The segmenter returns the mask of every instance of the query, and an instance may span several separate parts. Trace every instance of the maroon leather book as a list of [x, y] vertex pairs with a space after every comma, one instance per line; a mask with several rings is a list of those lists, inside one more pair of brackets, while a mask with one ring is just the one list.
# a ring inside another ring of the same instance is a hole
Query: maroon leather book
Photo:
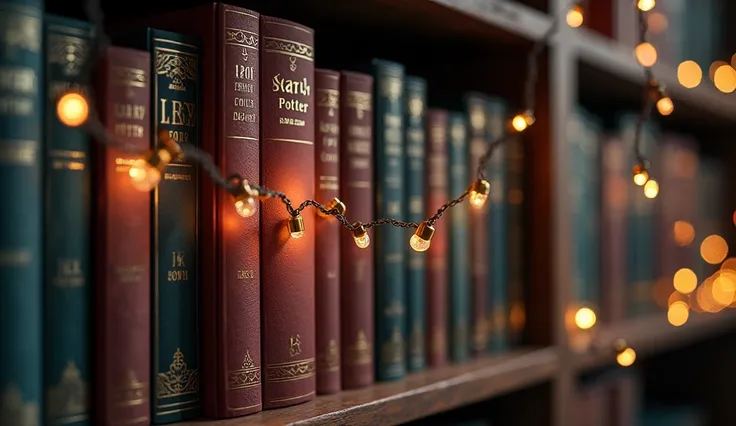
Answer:
[[[370, 247], [362, 249], [356, 245], [351, 233], [342, 230], [340, 240], [341, 263], [340, 290], [340, 312], [342, 375], [342, 389], [353, 389], [368, 386], [374, 383], [374, 250]], [[349, 209], [347, 213], [351, 220], [366, 223], [374, 220], [373, 173], [373, 76], [342, 70], [340, 84], [340, 165], [341, 199]], [[373, 231], [369, 228], [368, 235], [373, 239]]]
[[[202, 342], [202, 388], [205, 416], [220, 418], [241, 416], [261, 410], [260, 268], [259, 230], [259, 214], [244, 219], [237, 214], [231, 195], [215, 186], [205, 172], [201, 173], [200, 192], [201, 241], [200, 245]], [[152, 18], [144, 22], [160, 29], [198, 36], [202, 44], [200, 63], [201, 77], [201, 147], [211, 155], [224, 175], [238, 174], [250, 183], [258, 184], [260, 147], [259, 130], [259, 14], [250, 10], [217, 3], [209, 4]]]
[[[317, 393], [328, 394], [337, 392], [341, 389], [340, 370], [340, 255], [339, 240], [343, 225], [333, 217], [323, 217], [318, 214], [315, 225], [315, 283], [317, 374]], [[316, 131], [315, 168], [316, 200], [327, 207], [334, 198], [339, 198], [339, 91], [339, 72], [319, 69], [315, 71], [316, 101]]]
[[[448, 321], [447, 312], [448, 288], [448, 251], [447, 220], [440, 220], [434, 225], [435, 229], [430, 249], [426, 252], [427, 258], [427, 344], [428, 364], [433, 367], [446, 365], [448, 357], [448, 348], [446, 326]], [[427, 138], [427, 212], [434, 212], [449, 199], [448, 154], [448, 112], [440, 109], [429, 109], [426, 114]]]
[[[96, 146], [94, 169], [95, 228], [96, 331], [95, 355], [96, 363], [95, 393], [96, 425], [150, 425], [150, 318], [150, 193], [137, 190], [132, 185], [128, 170], [138, 157], [101, 145]], [[147, 52], [110, 46], [103, 54], [97, 76], [98, 102], [100, 117], [108, 131], [121, 141], [144, 150], [150, 147], [150, 56]]]
[[[262, 269], [262, 304], [263, 402], [264, 408], [274, 408], [302, 403], [314, 398], [316, 389], [315, 290], [315, 209], [308, 208], [301, 212], [305, 230], [301, 238], [292, 238], [286, 224], [292, 218], [280, 201], [269, 201], [261, 205], [261, 250], [263, 262]], [[314, 35], [313, 30], [296, 23], [277, 18], [261, 16], [261, 82], [263, 95], [261, 99], [262, 123], [261, 176], [263, 185], [286, 193], [295, 205], [315, 197], [315, 172]]]

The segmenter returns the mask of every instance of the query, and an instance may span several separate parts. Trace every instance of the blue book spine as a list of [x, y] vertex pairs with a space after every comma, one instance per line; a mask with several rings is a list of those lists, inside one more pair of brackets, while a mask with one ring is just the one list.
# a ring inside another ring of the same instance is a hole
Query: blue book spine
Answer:
[[0, 3], [0, 25], [3, 37], [0, 48], [0, 180], [3, 186], [3, 205], [0, 209], [0, 301], [0, 399], [0, 421], [3, 426], [40, 424], [43, 383], [42, 378], [42, 224], [42, 184], [41, 143], [43, 123], [42, 112], [42, 89], [43, 75], [42, 32], [43, 2], [35, 0], [5, 0]]
[[[407, 76], [405, 80], [405, 99], [404, 122], [406, 150], [405, 179], [407, 220], [418, 223], [424, 219], [425, 189], [425, 117], [427, 88], [426, 81], [417, 77]], [[425, 342], [425, 302], [426, 258], [425, 254], [414, 251], [406, 243], [405, 247], [407, 254], [407, 275], [406, 280], [407, 290], [408, 354], [408, 371], [417, 371], [422, 370], [426, 367]]]
[[[389, 226], [375, 228], [375, 260], [376, 376], [379, 381], [396, 380], [406, 375], [406, 260], [406, 246], [410, 238], [404, 229]], [[393, 217], [404, 217], [405, 188], [403, 124], [404, 116], [404, 67], [397, 63], [375, 59], [373, 65], [375, 98], [375, 142], [376, 218]]]
[[[508, 346], [508, 331], [507, 327], [509, 314], [508, 284], [508, 251], [507, 247], [508, 235], [508, 212], [506, 196], [508, 192], [507, 177], [507, 150], [506, 145], [502, 143], [493, 154], [490, 160], [487, 175], [491, 188], [488, 220], [489, 260], [489, 289], [487, 293], [487, 303], [489, 340], [489, 349], [493, 352], [501, 352], [506, 350]], [[502, 98], [490, 97], [487, 107], [489, 140], [492, 141], [503, 135], [507, 113], [507, 104]]]
[[45, 412], [48, 425], [91, 425], [89, 399], [91, 372], [91, 250], [90, 216], [91, 202], [90, 157], [89, 136], [83, 128], [65, 126], [56, 115], [56, 102], [61, 95], [70, 91], [89, 97], [89, 78], [84, 71], [85, 63], [90, 54], [91, 26], [87, 23], [46, 14], [44, 22], [46, 99], [45, 112], [45, 200], [44, 217], [45, 309], [45, 339], [44, 362]]
[[[460, 203], [448, 212], [450, 224], [449, 238], [450, 286], [450, 303], [449, 330], [451, 330], [451, 340], [450, 357], [453, 362], [462, 362], [468, 359], [470, 354], [470, 320], [471, 316], [470, 295], [470, 251], [468, 207], [468, 203]], [[448, 158], [450, 170], [449, 183], [450, 196], [455, 197], [463, 193], [469, 184], [468, 161], [468, 143], [467, 114], [460, 112], [452, 112], [449, 117], [449, 147]]]

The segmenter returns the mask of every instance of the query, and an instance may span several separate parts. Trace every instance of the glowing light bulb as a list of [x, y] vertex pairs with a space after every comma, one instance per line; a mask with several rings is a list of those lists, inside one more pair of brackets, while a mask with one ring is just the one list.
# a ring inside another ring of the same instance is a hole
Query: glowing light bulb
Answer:
[[655, 6], [655, 0], [638, 0], [638, 4], [637, 5], [640, 10], [646, 12], [652, 10]]
[[243, 199], [235, 201], [234, 205], [237, 212], [241, 217], [245, 218], [250, 217], [254, 215], [256, 211], [256, 204], [255, 200], [251, 197], [247, 197]]
[[[344, 215], [346, 211], [346, 207], [345, 205], [339, 198], [335, 197], [325, 208], [329, 211], [335, 209], [339, 215]], [[325, 214], [320, 211], [319, 212], [320, 216], [327, 217], [331, 216], [326, 214]]]
[[633, 177], [634, 183], [638, 186], [642, 186], [646, 184], [649, 179], [649, 175], [647, 171], [641, 164], [638, 164], [633, 167]]
[[644, 186], [644, 194], [647, 198], [652, 199], [656, 198], [658, 194], [659, 190], [659, 186], [657, 181], [653, 179], [649, 179]]
[[702, 71], [699, 65], [695, 61], [687, 60], [682, 62], [678, 65], [677, 72], [678, 81], [682, 86], [690, 89], [698, 86], [702, 80]]
[[673, 112], [674, 108], [673, 102], [668, 96], [664, 96], [658, 100], [656, 104], [657, 109], [661, 115], [665, 116], [669, 115]]
[[512, 127], [518, 132], [524, 131], [528, 126], [532, 125], [535, 121], [533, 114], [529, 111], [525, 112], [514, 116], [511, 122]]
[[129, 175], [131, 178], [133, 186], [140, 191], [145, 192], [150, 191], [158, 185], [161, 179], [161, 172], [156, 167], [149, 163], [149, 160], [142, 158], [135, 161], [129, 170]]
[[488, 198], [490, 190], [490, 183], [483, 179], [477, 179], [474, 183], [470, 192], [469, 199], [470, 203], [473, 207], [480, 208], [484, 206]]
[[584, 18], [583, 9], [581, 5], [575, 4], [568, 12], [566, 18], [567, 24], [571, 27], [575, 28], [579, 27], [583, 24]]
[[435, 231], [435, 229], [425, 221], [420, 223], [416, 231], [412, 236], [409, 243], [411, 248], [418, 252], [423, 252], [430, 248], [431, 243], [431, 239]]
[[305, 227], [303, 219], [300, 215], [297, 215], [288, 220], [288, 229], [292, 238], [298, 239], [304, 236], [305, 231]]
[[634, 349], [630, 348], [627, 348], [620, 352], [616, 356], [616, 360], [619, 365], [623, 367], [628, 367], [634, 364], [636, 357], [636, 353]]
[[352, 231], [353, 233], [354, 240], [357, 246], [362, 249], [367, 248], [370, 244], [370, 238], [367, 232], [362, 223], [358, 222], [353, 225], [358, 227]]
[[592, 328], [595, 324], [597, 320], [597, 317], [595, 313], [591, 308], [587, 307], [582, 307], [575, 312], [575, 318], [574, 316], [575, 325], [582, 330], [586, 330]]
[[652, 44], [647, 42], [643, 42], [636, 46], [634, 51], [636, 59], [642, 67], [652, 67], [656, 63], [657, 59], [657, 52], [655, 48]]
[[89, 106], [86, 98], [78, 93], [71, 92], [63, 95], [57, 102], [57, 115], [62, 123], [71, 127], [76, 127], [85, 123], [89, 115]]

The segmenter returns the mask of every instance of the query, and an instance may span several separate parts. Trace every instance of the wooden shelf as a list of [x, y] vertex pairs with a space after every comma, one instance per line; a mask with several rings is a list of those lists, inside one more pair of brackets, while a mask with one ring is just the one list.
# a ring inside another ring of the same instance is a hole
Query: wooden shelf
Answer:
[[552, 379], [558, 370], [559, 358], [555, 348], [517, 350], [505, 355], [481, 358], [464, 364], [445, 367], [409, 375], [405, 380], [378, 384], [365, 389], [342, 392], [336, 395], [322, 396], [311, 402], [291, 407], [265, 411], [249, 416], [234, 419], [217, 421], [205, 420], [181, 423], [182, 426], [231, 426], [289, 424], [303, 425], [334, 424], [367, 425], [371, 424], [390, 425], [403, 423], [487, 399], [538, 383]]
[[736, 313], [728, 311], [715, 314], [701, 314], [691, 313], [691, 317], [686, 324], [680, 327], [675, 327], [668, 323], [665, 312], [660, 313], [623, 323], [602, 328], [595, 338], [599, 349], [577, 355], [574, 364], [577, 371], [583, 371], [615, 363], [615, 359], [610, 350], [614, 341], [618, 338], [623, 338], [637, 352], [637, 356], [653, 355], [665, 352], [712, 337], [732, 329], [736, 329]]

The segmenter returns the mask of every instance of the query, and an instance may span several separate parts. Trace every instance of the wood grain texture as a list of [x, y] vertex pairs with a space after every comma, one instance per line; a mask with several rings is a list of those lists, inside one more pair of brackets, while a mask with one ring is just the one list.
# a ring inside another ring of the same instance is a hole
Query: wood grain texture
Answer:
[[486, 357], [464, 364], [445, 367], [409, 375], [405, 380], [380, 384], [364, 389], [343, 392], [335, 395], [321, 396], [310, 402], [296, 406], [275, 410], [266, 411], [242, 418], [216, 421], [203, 420], [178, 424], [182, 426], [229, 426], [293, 424], [298, 425], [342, 424], [359, 425], [395, 425], [487, 399], [553, 378], [559, 368], [556, 348], [541, 349], [525, 349], [494, 357]]

